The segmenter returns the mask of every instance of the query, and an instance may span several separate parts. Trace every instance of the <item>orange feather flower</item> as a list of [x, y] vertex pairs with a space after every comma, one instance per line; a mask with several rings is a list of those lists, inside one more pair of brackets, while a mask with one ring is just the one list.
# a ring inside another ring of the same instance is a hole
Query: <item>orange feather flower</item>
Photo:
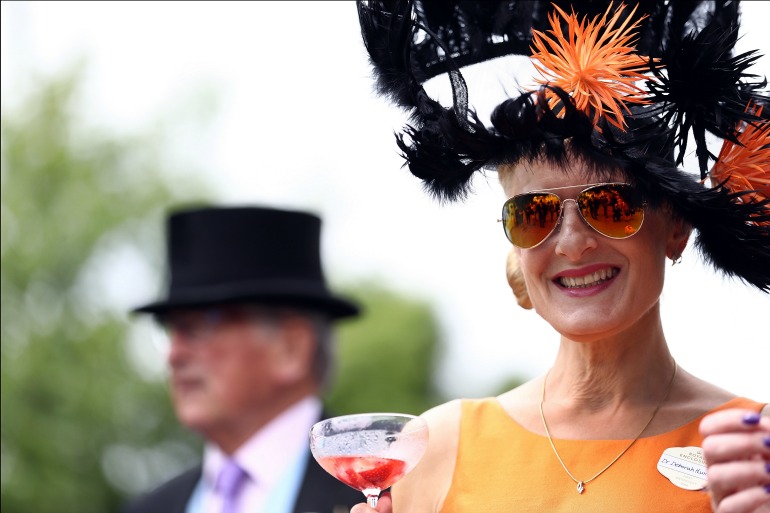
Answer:
[[[626, 4], [621, 4], [608, 22], [607, 18], [612, 7], [612, 2], [600, 20], [598, 16], [588, 24], [585, 17], [579, 22], [574, 10], [570, 15], [557, 6], [549, 16], [552, 38], [540, 31], [533, 30], [532, 46], [534, 65], [543, 78], [536, 79], [537, 83], [557, 86], [570, 94], [577, 108], [593, 118], [594, 125], [602, 115], [612, 124], [622, 130], [626, 129], [623, 112], [630, 112], [625, 103], [648, 103], [645, 91], [636, 85], [637, 81], [650, 79], [640, 72], [649, 69], [645, 58], [635, 54], [635, 31], [646, 16], [629, 25], [637, 7], [616, 27]], [[568, 24], [568, 34], [566, 38], [560, 26], [559, 14]], [[559, 100], [551, 91], [547, 92], [549, 104], [552, 108]]]
[[[770, 122], [766, 121], [760, 122], [744, 122], [737, 136], [738, 144], [728, 140], [724, 140], [720, 153], [710, 173], [712, 182], [719, 183], [726, 181], [725, 186], [733, 192], [744, 191], [754, 191], [747, 197], [757, 201], [770, 197]], [[746, 111], [759, 116], [762, 112], [762, 106], [748, 105]]]

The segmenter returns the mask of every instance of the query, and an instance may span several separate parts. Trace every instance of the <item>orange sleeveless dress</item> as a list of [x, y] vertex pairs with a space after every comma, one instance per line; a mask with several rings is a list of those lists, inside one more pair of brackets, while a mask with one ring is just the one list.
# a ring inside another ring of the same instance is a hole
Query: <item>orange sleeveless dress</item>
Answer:
[[[510, 417], [496, 399], [463, 400], [459, 444], [454, 475], [441, 513], [656, 513], [711, 513], [709, 497], [705, 491], [690, 491], [678, 487], [657, 471], [657, 463], [664, 450], [673, 447], [701, 446], [702, 440], [698, 428], [701, 417], [672, 431], [656, 436], [640, 438], [622, 457], [596, 479], [587, 484], [582, 495], [577, 492], [575, 483], [566, 473], [555, 456], [547, 438], [524, 429]], [[594, 475], [624, 449], [631, 440], [555, 440], [559, 453], [572, 474], [579, 479], [587, 479]], [[745, 408], [759, 412], [765, 405], [743, 398], [735, 398], [714, 409]]]

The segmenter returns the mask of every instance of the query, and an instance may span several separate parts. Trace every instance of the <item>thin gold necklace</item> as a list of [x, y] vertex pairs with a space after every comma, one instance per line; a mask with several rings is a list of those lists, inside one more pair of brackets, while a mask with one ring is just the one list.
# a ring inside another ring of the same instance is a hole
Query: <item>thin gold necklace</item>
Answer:
[[577, 491], [580, 495], [584, 492], [586, 484], [594, 480], [608, 469], [628, 451], [640, 437], [652, 421], [659, 410], [670, 394], [674, 380], [678, 370], [678, 366], [675, 361], [675, 368], [667, 387], [666, 393], [656, 407], [648, 420], [633, 440], [606, 466], [591, 478], [584, 480], [579, 480], [573, 476], [564, 463], [555, 446], [547, 425], [543, 411], [543, 405], [545, 398], [545, 391], [546, 381], [548, 377], [549, 371], [544, 378], [540, 403], [539, 407], [540, 415], [544, 429], [554, 453], [564, 470], [577, 485]]

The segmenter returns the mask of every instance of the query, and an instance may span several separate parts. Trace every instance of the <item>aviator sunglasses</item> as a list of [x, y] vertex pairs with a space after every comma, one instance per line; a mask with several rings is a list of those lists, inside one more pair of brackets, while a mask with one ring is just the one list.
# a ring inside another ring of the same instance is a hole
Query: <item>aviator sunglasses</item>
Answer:
[[622, 239], [630, 237], [637, 233], [643, 223], [645, 201], [632, 185], [625, 183], [600, 183], [589, 185], [579, 193], [575, 199], [563, 199], [552, 191], [573, 188], [573, 186], [548, 189], [516, 195], [507, 200], [503, 205], [502, 220], [505, 233], [511, 243], [523, 249], [532, 248], [542, 243], [553, 233], [561, 221], [564, 205], [568, 201], [574, 202], [584, 222], [600, 234], [613, 239]]

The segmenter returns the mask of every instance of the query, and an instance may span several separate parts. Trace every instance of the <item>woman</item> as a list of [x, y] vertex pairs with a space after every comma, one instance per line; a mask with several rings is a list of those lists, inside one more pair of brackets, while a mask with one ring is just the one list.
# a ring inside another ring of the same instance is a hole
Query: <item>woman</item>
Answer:
[[[678, 261], [695, 227], [699, 249], [716, 267], [767, 292], [770, 288], [770, 123], [761, 106], [767, 98], [746, 72], [755, 56], [729, 57], [737, 32], [737, 3], [647, 2], [645, 15], [631, 8], [592, 2], [563, 8], [531, 2], [416, 4], [396, 4], [392, 12], [379, 2], [358, 4], [364, 39], [378, 75], [380, 91], [412, 111], [414, 123], [398, 141], [412, 172], [442, 199], [464, 197], [473, 172], [496, 165], [506, 197], [502, 222], [514, 247], [509, 275], [521, 305], [531, 305], [560, 335], [560, 347], [552, 368], [544, 375], [495, 398], [451, 401], [426, 412], [431, 443], [419, 466], [394, 486], [392, 505], [388, 495], [381, 500], [377, 511], [414, 512], [516, 511], [557, 512], [766, 512], [770, 511], [770, 410], [767, 405], [736, 396], [688, 373], [671, 357], [659, 314], [666, 259]], [[492, 113], [492, 128], [485, 127], [467, 105], [467, 90], [458, 67], [531, 47], [543, 87], [504, 102]], [[450, 74], [454, 96], [451, 110], [427, 96], [420, 83], [445, 70]], [[691, 127], [703, 181], [712, 179], [708, 187], [679, 169]], [[707, 148], [706, 131], [726, 140], [717, 160]], [[353, 508], [354, 513], [372, 511], [363, 504]]]

